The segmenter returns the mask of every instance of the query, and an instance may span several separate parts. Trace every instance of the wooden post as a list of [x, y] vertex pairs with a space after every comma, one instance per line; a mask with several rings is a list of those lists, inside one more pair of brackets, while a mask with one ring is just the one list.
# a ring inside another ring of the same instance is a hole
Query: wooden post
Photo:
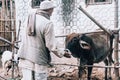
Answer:
[[[6, 43], [7, 43], [12, 46], [13, 44], [13, 43], [2, 37], [0, 37], [0, 41], [2, 41]], [[19, 47], [15, 45], [14, 44], [14, 48], [19, 49]]]
[[14, 36], [15, 36], [14, 33], [14, 28], [13, 15], [13, 0], [10, 0], [10, 14], [11, 24], [12, 36], [12, 47], [11, 45], [12, 49], [12, 53], [13, 51], [12, 56], [12, 79], [14, 79], [14, 53], [15, 55], [14, 50], [14, 41], [15, 43]]
[[2, 13], [0, 14], [2, 14], [1, 18], [4, 19], [5, 17], [5, 0], [2, 0]]
[[[2, 0], [2, 8], [1, 12], [2, 10], [1, 15], [1, 19], [4, 19], [4, 14], [5, 10], [4, 12], [5, 7], [4, 0]], [[1, 22], [1, 27], [2, 25], [1, 30], [3, 30], [3, 22]]]
[[[115, 49], [114, 52], [114, 57], [115, 63], [119, 63], [119, 57], [118, 52], [119, 46], [118, 48], [119, 36], [119, 30], [115, 35], [114, 48]], [[115, 0], [115, 19], [114, 17], [115, 25], [114, 24], [115, 28], [118, 28], [118, 0]], [[119, 68], [114, 68], [115, 76], [116, 79], [114, 80], [119, 80]], [[117, 66], [119, 66], [119, 64], [114, 65]]]

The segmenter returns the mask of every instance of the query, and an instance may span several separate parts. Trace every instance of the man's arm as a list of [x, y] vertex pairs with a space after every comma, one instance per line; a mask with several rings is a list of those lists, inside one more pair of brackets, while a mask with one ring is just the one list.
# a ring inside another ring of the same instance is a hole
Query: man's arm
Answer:
[[45, 33], [45, 37], [46, 47], [57, 56], [61, 58], [61, 57], [65, 56], [63, 57], [67, 57], [70, 58], [71, 56], [68, 50], [66, 50], [58, 48], [57, 43], [58, 45], [56, 38], [55, 40], [55, 36], [53, 24], [54, 23], [50, 23], [46, 25], [47, 29], [46, 27]]

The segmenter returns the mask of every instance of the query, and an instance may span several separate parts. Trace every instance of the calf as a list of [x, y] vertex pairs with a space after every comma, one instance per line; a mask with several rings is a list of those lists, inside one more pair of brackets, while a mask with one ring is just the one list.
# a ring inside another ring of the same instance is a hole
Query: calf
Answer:
[[[104, 36], [100, 34], [81, 34], [81, 35], [74, 33], [71, 34], [66, 37], [66, 48], [70, 50], [74, 58], [75, 57], [80, 59], [79, 73], [79, 77], [81, 78], [84, 70], [84, 65], [93, 65], [94, 63], [98, 63], [102, 61], [104, 61], [105, 65], [109, 65], [110, 62], [110, 66], [113, 62], [112, 55], [112, 48], [113, 36], [110, 36], [110, 45], [108, 42], [106, 38], [105, 39], [105, 34]], [[92, 69], [92, 67], [88, 67], [87, 70], [88, 68], [87, 72], [88, 70], [87, 80], [90, 80]], [[107, 67], [105, 70], [105, 80], [107, 80]]]
[[14, 64], [15, 67], [13, 68], [17, 68], [17, 72], [19, 77], [19, 72], [18, 63], [18, 59], [17, 54], [14, 54], [14, 59], [13, 61], [12, 58], [13, 53], [10, 51], [4, 51], [2, 55], [1, 62], [2, 60], [2, 65], [4, 73], [4, 75], [8, 75], [9, 70], [11, 69], [13, 64]]

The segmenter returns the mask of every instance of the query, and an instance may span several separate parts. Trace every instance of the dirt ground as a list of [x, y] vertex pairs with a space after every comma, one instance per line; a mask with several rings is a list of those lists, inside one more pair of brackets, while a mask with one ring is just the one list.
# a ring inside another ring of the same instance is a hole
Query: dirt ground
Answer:
[[[75, 66], [61, 65], [55, 65], [55, 66], [49, 69], [49, 75], [48, 80], [79, 80], [78, 75], [78, 68]], [[92, 80], [105, 80], [103, 79], [104, 77], [104, 68], [93, 68], [92, 75]], [[13, 80], [11, 79], [12, 75], [11, 72], [8, 76], [4, 76], [1, 64], [1, 60], [0, 63], [0, 80]], [[64, 59], [65, 62], [66, 61], [70, 63], [71, 61], [71, 64], [75, 62], [73, 62], [74, 60], [74, 59], [70, 61]], [[21, 77], [17, 77], [16, 75], [13, 76], [17, 78], [14, 80], [21, 80]], [[112, 69], [112, 74], [113, 80], [114, 80], [114, 72]], [[100, 66], [104, 65], [104, 63], [100, 63], [98, 64], [94, 64], [97, 65], [102, 65]], [[86, 78], [86, 74], [83, 79], [84, 80], [88, 80]], [[60, 63], [62, 64], [63, 64], [63, 63]], [[59, 62], [59, 59], [58, 60]], [[61, 61], [62, 62], [64, 61]]]

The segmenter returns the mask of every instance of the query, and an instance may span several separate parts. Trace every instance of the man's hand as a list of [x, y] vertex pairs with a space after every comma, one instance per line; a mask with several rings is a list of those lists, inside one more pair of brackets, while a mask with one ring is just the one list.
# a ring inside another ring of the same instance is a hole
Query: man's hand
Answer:
[[63, 51], [65, 51], [64, 56], [64, 57], [69, 58], [71, 58], [71, 54], [69, 50], [67, 49], [65, 50]]

